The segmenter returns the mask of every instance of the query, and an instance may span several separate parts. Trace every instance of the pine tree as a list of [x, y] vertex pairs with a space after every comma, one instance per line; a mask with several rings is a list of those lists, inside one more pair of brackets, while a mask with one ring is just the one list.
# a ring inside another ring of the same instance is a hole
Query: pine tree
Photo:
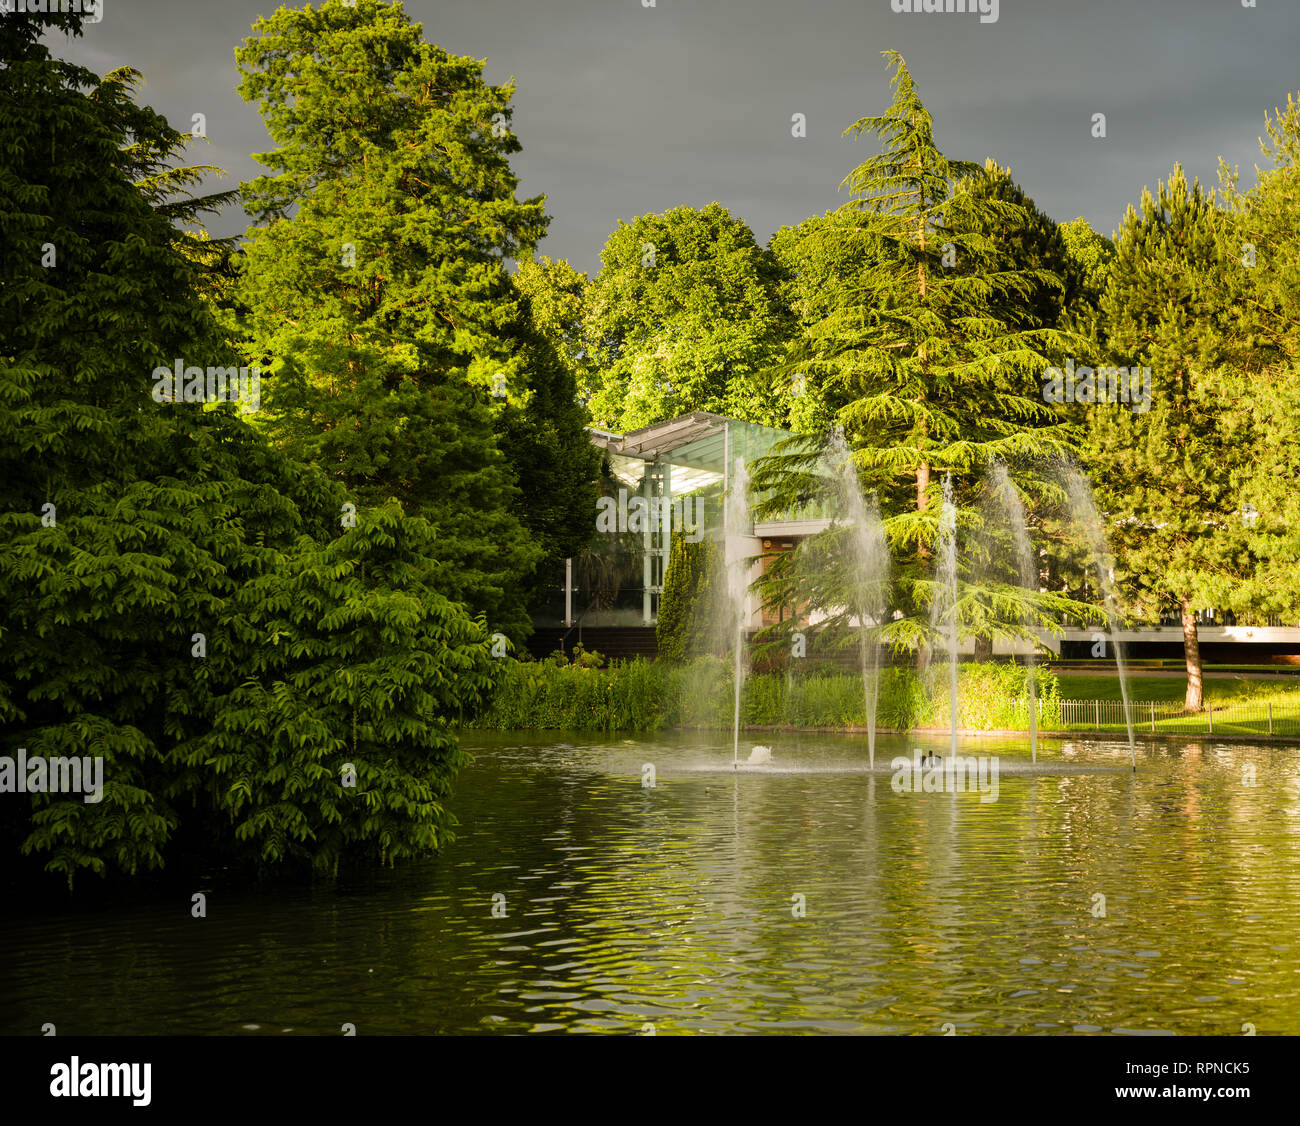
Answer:
[[1239, 293], [1245, 277], [1231, 251], [1227, 221], [1213, 199], [1175, 167], [1169, 181], [1143, 194], [1140, 212], [1130, 207], [1118, 236], [1110, 278], [1101, 305], [1106, 344], [1116, 367], [1151, 369], [1150, 410], [1093, 401], [1086, 461], [1117, 561], [1115, 581], [1127, 593], [1132, 611], [1154, 618], [1172, 602], [1181, 616], [1188, 679], [1186, 707], [1199, 710], [1202, 705], [1202, 667], [1195, 613], [1204, 608], [1233, 606], [1245, 577], [1237, 547], [1240, 505], [1233, 486], [1233, 468], [1242, 453], [1225, 428], [1232, 397], [1241, 384], [1229, 362], [1236, 319], [1232, 291]]
[[1236, 325], [1223, 344], [1230, 348], [1230, 365], [1242, 381], [1229, 401], [1231, 410], [1224, 422], [1237, 455], [1232, 489], [1240, 510], [1239, 528], [1242, 583], [1238, 590], [1237, 622], [1264, 625], [1274, 618], [1292, 626], [1300, 621], [1300, 498], [1294, 484], [1297, 468], [1295, 437], [1300, 427], [1300, 206], [1300, 100], [1289, 95], [1286, 107], [1266, 115], [1261, 150], [1269, 164], [1257, 170], [1257, 183], [1246, 193], [1238, 189], [1236, 172], [1221, 162], [1220, 178], [1231, 221], [1227, 259], [1228, 275], [1244, 278], [1245, 298], [1235, 302]]
[[[924, 665], [930, 641], [929, 608], [935, 595], [931, 557], [940, 532], [938, 497], [943, 475], [952, 473], [963, 537], [979, 525], [977, 480], [992, 462], [1001, 461], [1022, 477], [1044, 459], [1070, 450], [1076, 433], [1043, 398], [1041, 380], [1051, 355], [1063, 354], [1072, 338], [1050, 327], [1033, 326], [1032, 304], [1063, 283], [1049, 270], [1016, 262], [999, 240], [1008, 233], [1033, 230], [1035, 217], [1000, 173], [995, 183], [978, 164], [948, 159], [935, 145], [932, 122], [902, 57], [890, 50], [895, 97], [887, 112], [855, 121], [845, 134], [878, 134], [883, 151], [860, 164], [844, 181], [854, 195], [835, 218], [818, 225], [803, 250], [809, 262], [844, 260], [845, 248], [882, 248], [858, 274], [834, 289], [835, 303], [806, 332], [785, 367], [803, 374], [824, 411], [844, 432], [864, 489], [877, 495], [894, 557], [896, 582], [891, 601], [904, 615], [880, 631], [893, 646], [915, 648]], [[1026, 622], [1060, 614], [1065, 601], [986, 581], [964, 583], [957, 612], [963, 631], [1024, 637]], [[765, 513], [776, 513], [829, 488], [812, 467], [826, 456], [828, 434], [789, 443], [783, 454], [762, 460], [751, 477]], [[768, 573], [768, 604], [813, 604], [793, 590], [795, 557], [776, 560]], [[820, 240], [843, 243], [841, 250], [818, 247]]]

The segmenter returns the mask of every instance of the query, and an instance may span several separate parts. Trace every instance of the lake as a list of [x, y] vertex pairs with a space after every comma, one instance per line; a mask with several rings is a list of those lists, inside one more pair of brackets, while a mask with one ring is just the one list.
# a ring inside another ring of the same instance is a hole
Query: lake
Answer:
[[346, 1022], [361, 1034], [600, 1032], [616, 1033], [1183, 1034], [1300, 1033], [1300, 752], [1298, 748], [1140, 741], [1135, 775], [1126, 742], [1044, 741], [1035, 767], [1023, 739], [963, 740], [963, 753], [997, 757], [1000, 775], [995, 802], [976, 792], [896, 792], [887, 760], [921, 745], [945, 753], [947, 741], [880, 736], [874, 775], [861, 737], [803, 734], [746, 737], [772, 746], [771, 764], [732, 770], [730, 736], [673, 733], [649, 738], [471, 734], [475, 763], [459, 775], [452, 806], [461, 822], [456, 842], [431, 861], [286, 889], [212, 886], [206, 919], [191, 918], [189, 898], [90, 912], [9, 913], [2, 932], [7, 979], [0, 1032], [36, 1034], [47, 1021], [61, 1034], [338, 1034]]

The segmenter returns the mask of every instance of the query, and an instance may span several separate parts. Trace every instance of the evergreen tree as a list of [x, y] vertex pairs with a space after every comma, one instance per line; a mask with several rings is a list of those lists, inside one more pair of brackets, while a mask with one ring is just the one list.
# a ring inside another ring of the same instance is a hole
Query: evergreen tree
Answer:
[[1091, 403], [1086, 460], [1117, 562], [1115, 579], [1138, 614], [1153, 618], [1173, 603], [1182, 621], [1188, 681], [1186, 707], [1198, 710], [1202, 704], [1202, 670], [1195, 612], [1204, 608], [1234, 606], [1242, 587], [1239, 504], [1233, 485], [1234, 466], [1241, 453], [1225, 428], [1232, 396], [1241, 386], [1230, 361], [1230, 346], [1244, 274], [1230, 255], [1229, 226], [1214, 200], [1176, 166], [1169, 182], [1143, 194], [1140, 213], [1131, 207], [1119, 232], [1112, 269], [1101, 305], [1106, 344], [1116, 367], [1151, 369], [1150, 410], [1102, 403], [1101, 383], [1111, 377], [1097, 375], [1098, 393], [1076, 391], [1076, 399]]
[[[248, 237], [238, 299], [246, 306], [247, 353], [269, 372], [265, 400], [272, 435], [292, 457], [327, 467], [363, 509], [394, 499], [435, 526], [436, 588], [486, 614], [492, 626], [520, 640], [530, 628], [525, 610], [527, 591], [545, 554], [519, 517], [519, 482], [500, 446], [495, 412], [527, 409], [534, 388], [518, 338], [520, 313], [504, 263], [527, 253], [546, 230], [541, 199], [517, 200], [508, 156], [521, 148], [510, 128], [512, 87], [487, 85], [480, 63], [427, 43], [398, 4], [359, 0], [353, 7], [331, 0], [318, 9], [278, 9], [236, 53], [244, 99], [257, 102], [277, 148], [256, 158], [271, 172], [245, 185], [246, 205], [258, 224]], [[519, 416], [503, 427], [518, 439]]]
[[[942, 215], [942, 227], [975, 234], [966, 256], [961, 254], [955, 241], [943, 244], [948, 256], [939, 258], [945, 269], [960, 275], [984, 276], [1019, 272], [1025, 276], [1027, 286], [1007, 288], [990, 301], [989, 311], [1003, 324], [1012, 329], [1053, 329], [1063, 326], [1064, 311], [1075, 303], [1084, 288], [1085, 279], [1074, 263], [1058, 224], [1044, 214], [1011, 176], [1010, 171], [989, 158], [980, 172], [956, 182], [951, 201]], [[990, 206], [990, 202], [1011, 204], [1014, 211]]]
[[[845, 133], [879, 135], [883, 151], [860, 164], [844, 181], [854, 195], [837, 219], [818, 224], [804, 250], [810, 261], [845, 259], [845, 250], [819, 250], [818, 241], [842, 241], [850, 247], [882, 246], [882, 253], [835, 291], [835, 304], [807, 331], [787, 367], [797, 366], [847, 438], [865, 492], [876, 492], [895, 559], [893, 603], [904, 615], [881, 631], [894, 646], [917, 648], [919, 662], [926, 663], [930, 638], [929, 610], [935, 595], [931, 559], [940, 532], [939, 491], [943, 474], [953, 474], [962, 535], [978, 524], [976, 480], [993, 461], [1001, 461], [1017, 472], [1070, 449], [1075, 432], [1043, 398], [1041, 380], [1051, 355], [1063, 354], [1071, 338], [1050, 327], [1030, 327], [1032, 302], [1062, 283], [1052, 272], [1010, 261], [998, 241], [1005, 232], [1033, 231], [1035, 218], [1003, 176], [992, 183], [978, 164], [949, 160], [935, 145], [932, 122], [901, 55], [885, 52], [894, 69], [895, 100], [884, 114], [860, 118]], [[1059, 613], [1062, 604], [1007, 584], [966, 582], [957, 611], [962, 631], [1024, 636], [1026, 621]], [[785, 452], [757, 463], [752, 485], [764, 497], [759, 512], [775, 514], [828, 489], [829, 483], [812, 469], [827, 454], [826, 436], [788, 443]], [[775, 560], [768, 573], [767, 604], [813, 604], [793, 590], [795, 557]]]
[[1294, 486], [1298, 462], [1294, 437], [1300, 430], [1300, 379], [1296, 370], [1300, 353], [1300, 191], [1300, 100], [1288, 95], [1287, 107], [1267, 115], [1260, 145], [1269, 165], [1257, 169], [1257, 183], [1246, 193], [1238, 189], [1236, 172], [1221, 163], [1220, 177], [1232, 222], [1226, 261], [1229, 276], [1239, 273], [1245, 280], [1246, 296], [1233, 310], [1238, 320], [1223, 344], [1231, 349], [1231, 364], [1240, 379], [1226, 424], [1236, 453], [1233, 493], [1239, 505], [1241, 548], [1251, 565], [1241, 567], [1245, 581], [1238, 594], [1245, 605], [1237, 611], [1238, 622], [1264, 625], [1274, 619], [1291, 626], [1300, 621], [1300, 494]]

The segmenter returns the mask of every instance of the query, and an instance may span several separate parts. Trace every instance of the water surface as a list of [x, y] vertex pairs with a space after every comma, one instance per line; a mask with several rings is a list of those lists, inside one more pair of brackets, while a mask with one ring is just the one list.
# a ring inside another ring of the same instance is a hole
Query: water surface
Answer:
[[[920, 744], [944, 752], [947, 741], [879, 737], [876, 775], [867, 771], [865, 739], [845, 736], [765, 736], [773, 763], [733, 772], [729, 736], [676, 734], [646, 739], [474, 735], [475, 764], [458, 779], [453, 807], [462, 823], [457, 841], [432, 861], [293, 890], [222, 889], [209, 896], [207, 919], [191, 919], [188, 900], [80, 914], [8, 915], [3, 924], [0, 1033], [34, 1033], [51, 1021], [61, 1034], [337, 1034], [347, 1021], [362, 1035], [500, 1032], [939, 1034], [949, 1024], [960, 1034], [1181, 1034], [1300, 1033], [1300, 769], [1296, 748], [1160, 742], [1139, 745], [1138, 773], [1129, 770], [1127, 742], [1043, 741], [1036, 770], [1022, 740], [965, 740], [964, 753], [1000, 756], [999, 800], [981, 803], [979, 793], [894, 793], [887, 760]], [[655, 766], [655, 787], [642, 786], [644, 764]]]

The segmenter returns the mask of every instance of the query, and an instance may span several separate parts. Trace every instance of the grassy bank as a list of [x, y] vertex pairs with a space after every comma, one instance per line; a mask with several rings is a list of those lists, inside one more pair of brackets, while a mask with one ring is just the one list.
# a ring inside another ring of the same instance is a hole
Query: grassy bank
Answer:
[[[541, 662], [506, 664], [490, 708], [466, 726], [489, 729], [636, 731], [649, 732], [671, 728], [729, 729], [733, 718], [734, 686], [731, 664], [724, 660], [705, 659], [678, 666], [664, 662], [628, 661], [597, 668]], [[740, 718], [744, 724], [844, 728], [865, 726], [866, 706], [862, 677], [835, 666], [800, 668], [787, 674], [754, 674], [745, 679]], [[1028, 714], [1026, 671], [1022, 666], [1002, 664], [966, 664], [959, 669], [959, 726], [984, 731], [1026, 725]], [[881, 671], [876, 715], [879, 726], [900, 729], [946, 725], [949, 713], [946, 679], [937, 669], [929, 685], [908, 668], [888, 668]], [[1045, 723], [1060, 720], [1058, 681], [1050, 671], [1038, 670], [1038, 689]]]
[[[731, 663], [708, 658], [685, 665], [635, 660], [603, 667], [545, 662], [505, 664], [490, 709], [466, 724], [479, 729], [651, 732], [674, 728], [729, 730], [734, 703]], [[1131, 716], [1137, 734], [1241, 736], [1300, 736], [1300, 684], [1243, 675], [1205, 681], [1206, 712], [1187, 713], [1183, 710], [1184, 678], [1133, 677], [1130, 683]], [[786, 674], [754, 674], [745, 679], [740, 718], [745, 725], [844, 729], [865, 726], [866, 709], [862, 677], [837, 666], [808, 664]], [[1060, 672], [1041, 667], [1038, 672], [1041, 730], [1126, 732], [1118, 678], [1113, 674]], [[1019, 665], [970, 663], [959, 668], [958, 727], [967, 730], [1028, 730], [1029, 708], [1025, 669]], [[924, 680], [908, 668], [886, 668], [880, 674], [877, 725], [898, 730], [949, 726], [946, 669]]]

